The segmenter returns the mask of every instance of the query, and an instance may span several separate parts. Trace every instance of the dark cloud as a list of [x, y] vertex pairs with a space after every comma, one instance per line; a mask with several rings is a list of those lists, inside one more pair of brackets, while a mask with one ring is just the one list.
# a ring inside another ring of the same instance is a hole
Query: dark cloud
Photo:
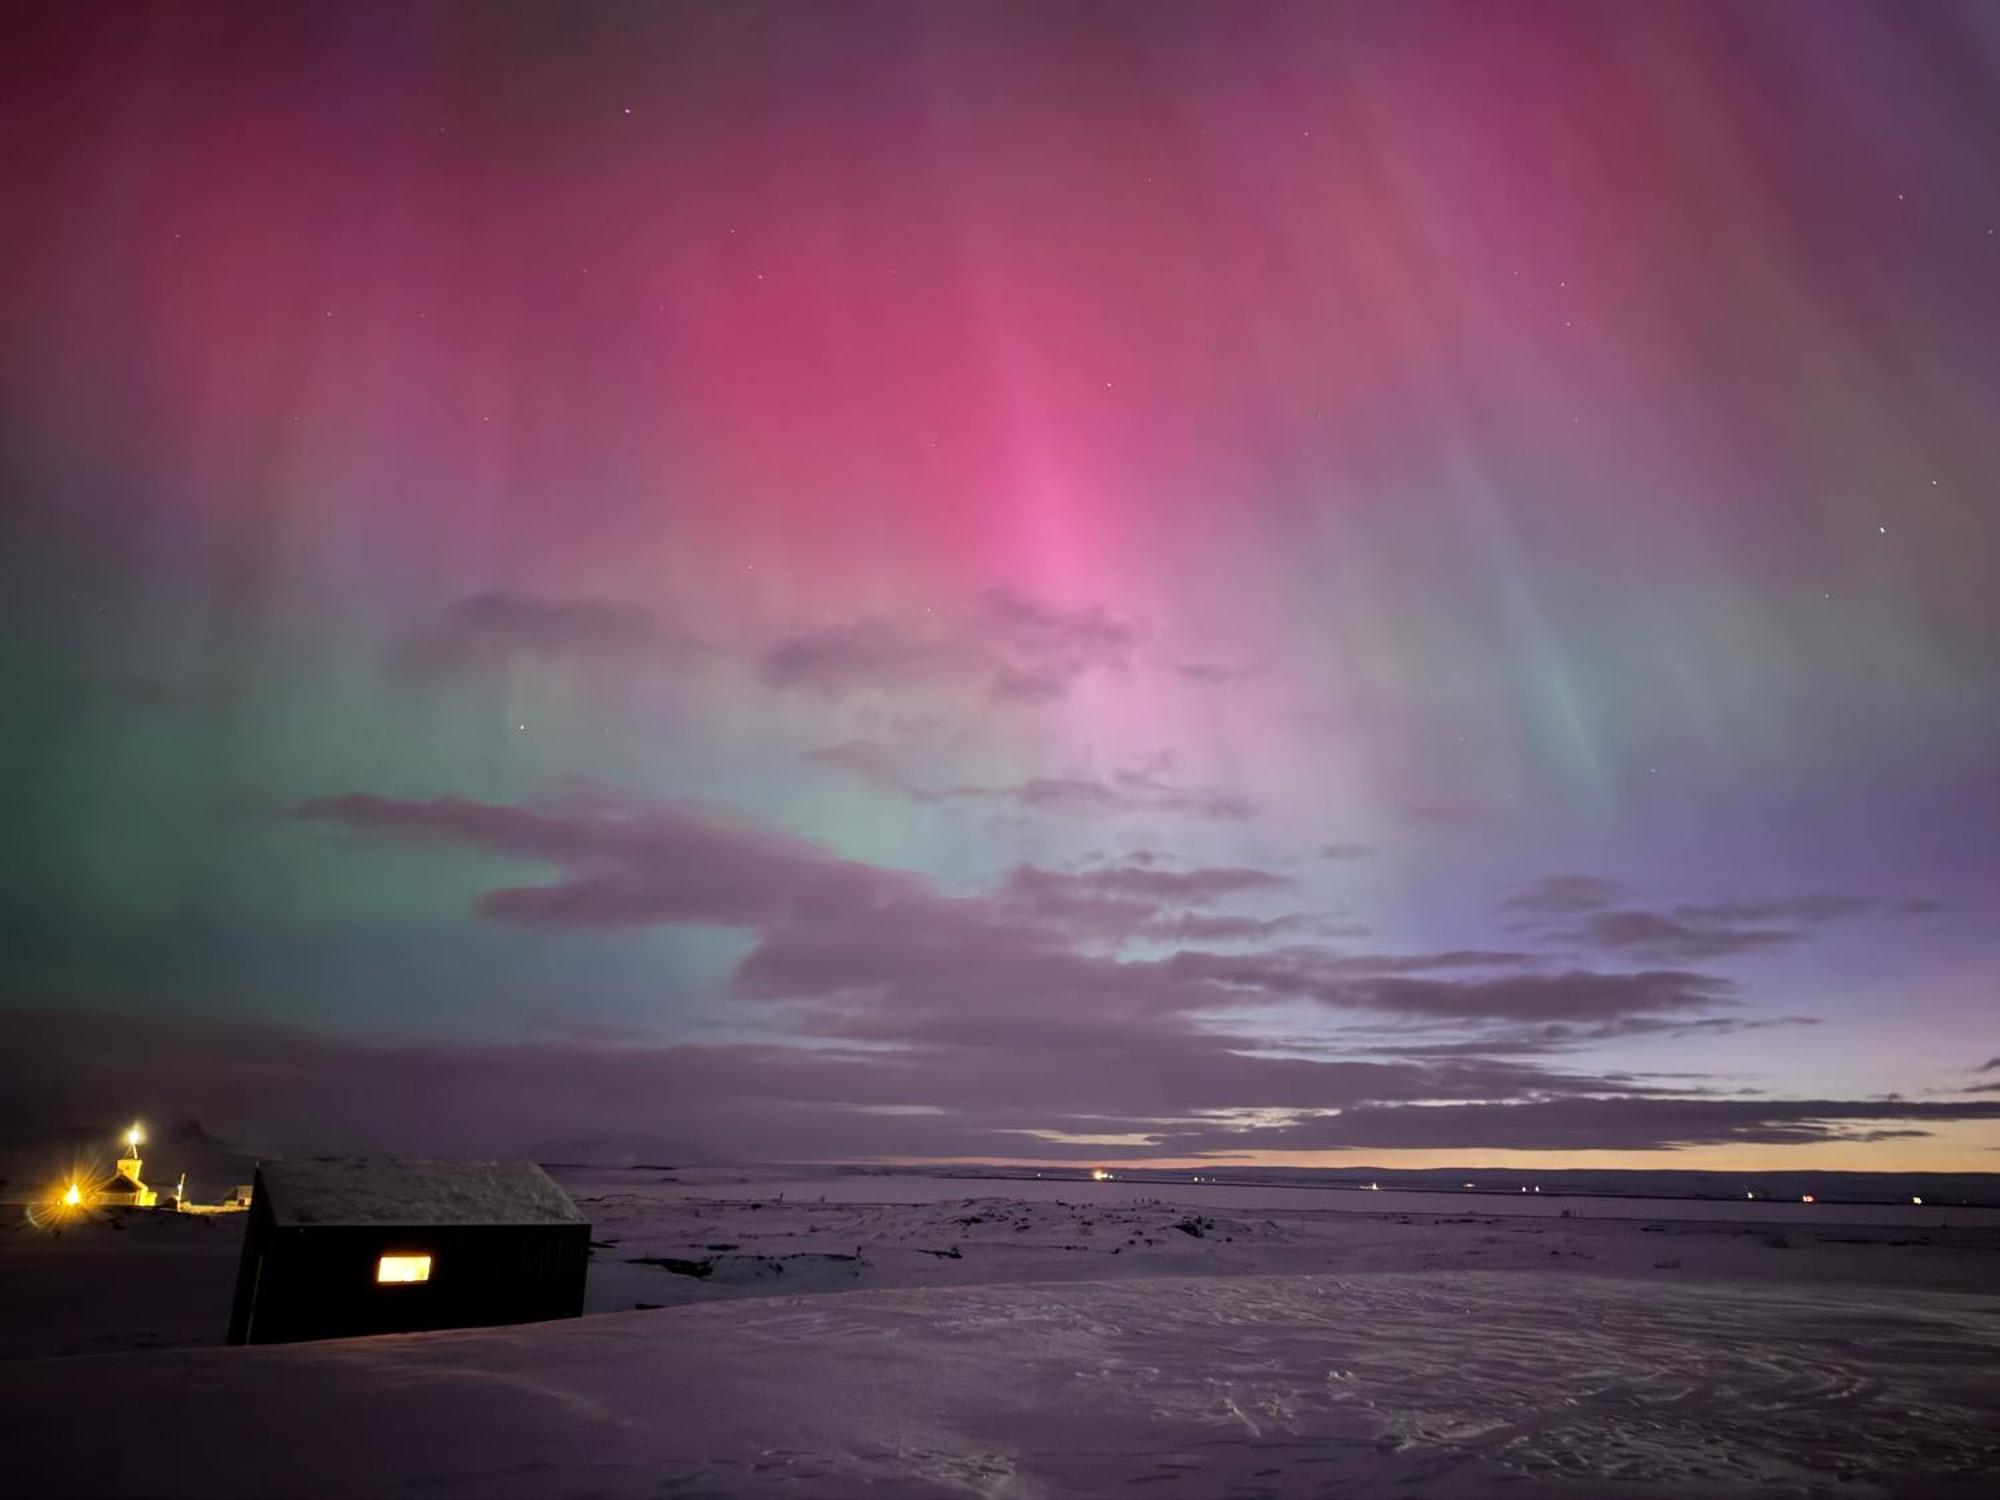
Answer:
[[1136, 930], [1136, 935], [1156, 941], [1182, 943], [1233, 943], [1266, 940], [1279, 935], [1324, 929], [1324, 925], [1317, 919], [1298, 914], [1267, 918], [1208, 913], [1183, 913], [1175, 916], [1153, 918]]
[[[1579, 910], [1575, 924], [1547, 929], [1547, 937], [1601, 951], [1616, 952], [1644, 962], [1683, 964], [1742, 954], [1804, 941], [1815, 928], [1860, 917], [1925, 915], [1937, 909], [1936, 904], [1831, 894], [1811, 894], [1782, 900], [1681, 903], [1661, 911], [1597, 906]], [[1589, 888], [1548, 890], [1546, 882], [1530, 896], [1543, 904], [1519, 909], [1554, 912], [1562, 899], [1586, 899]], [[1570, 882], [1588, 877], [1562, 877]]]
[[[744, 1160], [817, 1160], [909, 1155], [1077, 1160], [1343, 1148], [1658, 1149], [1737, 1142], [1783, 1145], [1912, 1134], [1940, 1121], [2000, 1119], [2000, 1103], [1682, 1098], [1622, 1081], [1491, 1060], [1318, 1061], [1244, 1054], [1240, 1038], [1085, 1032], [1059, 1046], [994, 1048], [983, 1040], [921, 1042], [887, 1050], [831, 1046], [613, 1044], [549, 1038], [507, 1044], [329, 1036], [268, 1024], [20, 1011], [0, 1015], [0, 1132], [15, 1140], [58, 1122], [197, 1116], [212, 1130], [258, 1151], [349, 1151], [494, 1155], [521, 1152], [551, 1138], [601, 1140]], [[1142, 1143], [1124, 1148], [1063, 1142], [1060, 1135], [1134, 1135]]]
[[1818, 925], [1866, 915], [1929, 915], [1946, 909], [1943, 903], [1924, 900], [1894, 900], [1828, 893], [1813, 893], [1781, 900], [1684, 903], [1670, 908], [1674, 916], [1688, 922], [1721, 925], [1786, 922], [1803, 925]]
[[961, 784], [938, 786], [927, 784], [907, 767], [907, 751], [876, 741], [856, 740], [805, 752], [805, 761], [852, 775], [881, 790], [926, 803], [977, 802], [1009, 803], [1032, 810], [1085, 816], [1127, 813], [1171, 813], [1224, 821], [1242, 821], [1255, 815], [1259, 808], [1251, 799], [1219, 788], [1181, 785], [1164, 774], [1171, 763], [1160, 759], [1116, 769], [1098, 778], [1040, 776], [1001, 785]]
[[2000, 1071], [2000, 1056], [1994, 1056], [1973, 1071], [1980, 1072]]
[[1501, 904], [1505, 910], [1544, 915], [1569, 915], [1591, 911], [1608, 906], [1620, 897], [1623, 888], [1616, 882], [1600, 877], [1581, 874], [1561, 874], [1544, 878], [1505, 899]]
[[1123, 863], [1090, 867], [1074, 872], [1053, 871], [1027, 865], [1015, 868], [1002, 888], [1009, 899], [1045, 900], [1051, 897], [1126, 897], [1164, 905], [1190, 906], [1210, 903], [1231, 896], [1284, 889], [1296, 884], [1290, 877], [1245, 867], [1210, 867], [1175, 870], [1148, 864]]
[[815, 628], [776, 641], [762, 654], [761, 675], [774, 688], [811, 691], [834, 699], [865, 690], [896, 692], [923, 686], [977, 684], [990, 699], [1041, 702], [1063, 697], [1077, 680], [1091, 671], [1125, 671], [1142, 634], [1136, 626], [1097, 607], [1067, 611], [1046, 607], [1010, 590], [994, 589], [977, 596], [968, 612], [950, 621], [910, 624], [875, 615]]
[[1715, 977], [1675, 970], [1607, 974], [1590, 972], [1484, 974], [1468, 978], [1446, 978], [1429, 971], [1506, 967], [1528, 963], [1528, 955], [1472, 950], [1426, 955], [1341, 955], [1309, 948], [1245, 955], [1219, 955], [1191, 951], [1177, 954], [1170, 962], [1176, 973], [1219, 985], [1290, 998], [1311, 999], [1340, 1008], [1469, 1021], [1600, 1021], [1613, 1018], [1704, 1011], [1728, 1003], [1729, 983]]
[[1727, 982], [1686, 971], [1521, 973], [1529, 954], [1462, 949], [1429, 955], [1351, 955], [1312, 946], [1236, 955], [1187, 948], [1161, 960], [1111, 958], [1078, 950], [1077, 935], [1116, 936], [1181, 907], [1231, 891], [1272, 890], [1280, 878], [1249, 870], [1155, 871], [1143, 866], [1112, 866], [1077, 875], [1027, 869], [991, 896], [949, 897], [921, 876], [840, 858], [816, 844], [729, 822], [704, 809], [677, 804], [625, 808], [588, 801], [521, 808], [454, 798], [406, 801], [359, 794], [304, 802], [297, 814], [369, 834], [445, 842], [553, 865], [552, 882], [490, 890], [478, 903], [485, 915], [513, 923], [582, 927], [709, 925], [752, 930], [759, 940], [736, 971], [736, 992], [753, 998], [818, 1000], [845, 1005], [828, 1029], [840, 1034], [864, 1024], [893, 1039], [922, 1024], [954, 1028], [982, 997], [1036, 1024], [1069, 1030], [1082, 1011], [1123, 1024], [1290, 998], [1412, 1017], [1549, 1021], [1686, 1013], [1726, 1004]]
[[1815, 1017], [1799, 1015], [1754, 1018], [1737, 1016], [1673, 1017], [1629, 1015], [1588, 1023], [1569, 1022], [1513, 1023], [1482, 1027], [1449, 1041], [1435, 1042], [1405, 1039], [1373, 1040], [1363, 1045], [1349, 1044], [1347, 1054], [1417, 1057], [1478, 1056], [1548, 1056], [1626, 1039], [1733, 1035], [1771, 1029], [1822, 1024]]
[[300, 818], [335, 823], [358, 832], [453, 844], [550, 863], [565, 873], [551, 885], [499, 888], [481, 897], [481, 912], [509, 922], [583, 927], [694, 924], [745, 927], [806, 915], [835, 920], [852, 913], [932, 898], [922, 878], [838, 858], [815, 844], [721, 820], [705, 810], [672, 803], [627, 809], [586, 802], [537, 808], [486, 803], [452, 797], [407, 801], [357, 794], [305, 801], [296, 809]]
[[1190, 660], [1175, 663], [1174, 671], [1186, 680], [1208, 686], [1221, 686], [1247, 680], [1258, 674], [1256, 668], [1202, 660]]
[[1239, 1040], [1194, 1033], [1138, 1036], [1113, 1028], [1082, 1028], [1056, 1045], [1006, 1026], [884, 1050], [845, 1047], [643, 1045], [545, 1038], [513, 1043], [334, 1037], [267, 1025], [46, 1013], [0, 1015], [0, 1127], [17, 1136], [56, 1121], [197, 1114], [213, 1129], [264, 1150], [517, 1152], [551, 1136], [702, 1141], [711, 1153], [772, 1160], [884, 1154], [1091, 1156], [1101, 1147], [1067, 1147], [1044, 1137], [1052, 1132], [1157, 1134], [1163, 1121], [1202, 1130], [1202, 1118], [1253, 1110], [1321, 1110], [1386, 1100], [1460, 1100], [1605, 1089], [1613, 1081], [1502, 1062], [1313, 1061], [1243, 1055]]
[[1395, 976], [1357, 980], [1348, 989], [1346, 1002], [1392, 1013], [1477, 1019], [1492, 1017], [1529, 1021], [1576, 1020], [1708, 1010], [1723, 1002], [1729, 987], [1714, 977], [1681, 971], [1659, 970], [1612, 974], [1581, 971], [1553, 974], [1528, 974], [1460, 980]]
[[1451, 798], [1416, 799], [1401, 808], [1404, 817], [1414, 823], [1452, 827], [1484, 822], [1492, 816], [1493, 809], [1480, 802]]
[[1359, 843], [1328, 843], [1320, 846], [1317, 852], [1320, 858], [1336, 861], [1354, 860], [1372, 856], [1376, 851], [1373, 846]]
[[920, 784], [905, 767], [905, 755], [896, 748], [878, 741], [851, 740], [803, 752], [802, 757], [807, 763], [846, 773], [880, 789], [925, 802], [949, 800], [953, 794], [948, 790], [936, 790]]
[[[1078, 936], [1114, 936], [1163, 910], [1162, 903], [1086, 889], [1042, 887], [1040, 908], [1005, 892], [983, 897], [951, 897], [920, 876], [841, 859], [822, 847], [721, 820], [703, 810], [676, 805], [623, 809], [589, 804], [528, 808], [446, 799], [404, 801], [359, 795], [307, 802], [298, 815], [373, 835], [436, 841], [550, 863], [557, 872], [548, 884], [497, 888], [479, 899], [483, 914], [510, 923], [578, 927], [701, 925], [748, 929], [757, 939], [731, 981], [738, 997], [817, 1003], [816, 1026], [825, 1034], [893, 1040], [962, 1034], [983, 1006], [1006, 1012], [1027, 1030], [1066, 1035], [1089, 1023], [1135, 1026], [1241, 1003], [1236, 993], [1181, 976], [1157, 962], [1118, 960], [1077, 949]], [[1251, 876], [1184, 874], [1198, 891], [1204, 883], [1241, 884]]]
[[1240, 794], [1216, 788], [1184, 786], [1169, 780], [1156, 763], [1115, 770], [1099, 780], [1035, 778], [1014, 787], [997, 789], [962, 789], [974, 795], [999, 795], [1031, 807], [1079, 812], [1131, 810], [1182, 813], [1213, 820], [1238, 821], [1253, 817], [1260, 810], [1254, 801]]
[[780, 689], [808, 689], [833, 698], [862, 689], [890, 690], [992, 670], [990, 660], [973, 642], [960, 638], [926, 638], [882, 617], [868, 617], [821, 627], [784, 638], [765, 650], [760, 671], [765, 683]]
[[670, 627], [651, 611], [629, 604], [585, 599], [553, 599], [506, 591], [488, 591], [454, 601], [440, 625], [411, 642], [403, 652], [403, 665], [416, 672], [443, 674], [503, 664], [520, 656], [549, 660], [614, 658], [670, 660], [701, 648], [694, 636]]
[[1243, 796], [1214, 789], [1181, 787], [1152, 775], [1120, 771], [1100, 779], [1036, 777], [1010, 787], [957, 789], [957, 795], [993, 796], [1038, 809], [1077, 813], [1143, 810], [1185, 813], [1210, 819], [1241, 820], [1255, 815], [1256, 805]]
[[[1575, 1075], [1530, 1057], [1623, 1037], [1748, 1028], [1759, 1021], [1715, 1014], [1733, 1001], [1727, 981], [1684, 969], [1542, 972], [1531, 953], [1476, 949], [1372, 955], [1305, 945], [1234, 954], [1189, 946], [1163, 958], [1124, 957], [1095, 946], [1174, 931], [1255, 942], [1289, 919], [1213, 911], [1217, 902], [1281, 895], [1287, 877], [1247, 867], [1175, 868], [1155, 858], [1105, 860], [1068, 872], [1022, 865], [981, 895], [950, 895], [922, 876], [841, 858], [819, 845], [731, 822], [707, 809], [676, 804], [629, 807], [581, 797], [537, 807], [449, 798], [410, 802], [358, 794], [303, 803], [298, 815], [365, 835], [438, 842], [551, 865], [548, 883], [491, 890], [478, 904], [495, 921], [581, 927], [681, 924], [739, 928], [752, 939], [726, 984], [752, 1030], [762, 1007], [779, 1006], [789, 1046], [582, 1048], [586, 1038], [539, 1036], [537, 1054], [555, 1071], [599, 1069], [637, 1090], [633, 1069], [647, 1077], [652, 1101], [682, 1090], [759, 1151], [795, 1151], [808, 1138], [819, 1152], [1042, 1155], [1052, 1122], [1088, 1113], [1093, 1134], [1148, 1134], [1158, 1154], [1292, 1147], [1324, 1138], [1357, 1144], [1669, 1146], [1707, 1140], [1795, 1141], [1849, 1138], [1863, 1123], [1973, 1117], [1891, 1101], [1790, 1107], [1756, 1100], [1720, 1114], [1629, 1074]], [[1415, 1030], [1362, 1048], [1281, 1049], [1231, 1020], [1247, 1008], [1300, 999]], [[1199, 1124], [1204, 1112], [1345, 1112], [1246, 1127]], [[510, 1073], [513, 1054], [473, 1052], [480, 1066]], [[1660, 1109], [1619, 1113], [1611, 1106], [1658, 1099]], [[675, 1117], [674, 1135], [700, 1134]]]
[[1293, 887], [1290, 877], [1244, 867], [1166, 868], [1153, 859], [1090, 866], [1078, 871], [1059, 871], [1024, 865], [1012, 871], [995, 894], [1010, 908], [1055, 922], [1077, 933], [1114, 937], [1143, 937], [1157, 941], [1232, 942], [1260, 939], [1308, 925], [1310, 919], [1296, 915], [1266, 918], [1185, 910], [1238, 896], [1268, 894]]
[[1578, 925], [1556, 935], [1597, 949], [1621, 951], [1647, 962], [1687, 963], [1739, 954], [1792, 942], [1799, 936], [1795, 930], [1733, 927], [1712, 923], [1702, 923], [1640, 910], [1606, 910], [1587, 913]]

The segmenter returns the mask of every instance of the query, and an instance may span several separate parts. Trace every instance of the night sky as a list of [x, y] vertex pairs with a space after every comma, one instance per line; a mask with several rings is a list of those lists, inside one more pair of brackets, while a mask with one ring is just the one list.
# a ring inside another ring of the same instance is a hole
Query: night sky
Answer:
[[9, 14], [0, 70], [0, 1122], [10, 1130], [188, 1115], [257, 1147], [499, 1152], [587, 1142], [753, 1158], [948, 1158], [1993, 1169], [2000, 1114], [2000, 9], [1977, 4], [1149, 4], [45, 5]]

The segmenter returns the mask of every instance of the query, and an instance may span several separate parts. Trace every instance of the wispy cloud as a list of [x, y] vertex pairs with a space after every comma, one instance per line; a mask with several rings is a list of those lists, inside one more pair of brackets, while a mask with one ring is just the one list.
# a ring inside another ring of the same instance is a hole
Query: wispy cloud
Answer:
[[1320, 858], [1332, 861], [1349, 861], [1370, 857], [1376, 853], [1374, 846], [1360, 843], [1348, 842], [1335, 842], [1320, 845], [1317, 851]]
[[1509, 909], [1548, 918], [1563, 916], [1571, 920], [1550, 922], [1540, 930], [1547, 940], [1657, 963], [1695, 963], [1792, 945], [1833, 924], [1868, 917], [1902, 918], [1929, 915], [1944, 908], [1937, 902], [1816, 893], [1781, 899], [1677, 903], [1660, 910], [1612, 904], [1625, 894], [1610, 882], [1578, 875], [1548, 879], [1502, 904]]
[[1544, 915], [1567, 915], [1592, 911], [1608, 906], [1620, 898], [1623, 889], [1618, 883], [1601, 877], [1583, 874], [1561, 874], [1546, 877], [1504, 899], [1501, 904], [1505, 910]]
[[498, 589], [466, 596], [450, 604], [442, 621], [407, 644], [400, 659], [407, 669], [422, 674], [444, 675], [507, 664], [515, 659], [566, 660], [678, 661], [707, 648], [695, 635], [667, 622], [652, 611], [630, 604], [595, 599], [555, 598]]
[[1114, 769], [1098, 777], [1040, 775], [1013, 782], [929, 785], [910, 769], [907, 751], [878, 741], [854, 740], [804, 752], [806, 762], [850, 774], [879, 789], [924, 803], [975, 802], [1009, 803], [1031, 810], [1083, 815], [1141, 812], [1184, 814], [1209, 819], [1238, 822], [1255, 816], [1259, 806], [1247, 796], [1221, 788], [1176, 783], [1167, 773], [1172, 761], [1160, 757]]
[[1258, 669], [1252, 666], [1196, 659], [1176, 662], [1173, 670], [1184, 680], [1206, 686], [1225, 686], [1251, 679], [1257, 675]]
[[810, 691], [832, 699], [864, 691], [895, 692], [926, 686], [975, 686], [990, 700], [1033, 702], [1062, 698], [1086, 673], [1126, 671], [1143, 634], [1137, 626], [1098, 607], [1066, 610], [1049, 607], [1007, 589], [991, 589], [976, 597], [970, 609], [953, 618], [916, 622], [873, 615], [811, 628], [777, 640], [764, 651], [760, 664], [763, 680], [776, 689]]

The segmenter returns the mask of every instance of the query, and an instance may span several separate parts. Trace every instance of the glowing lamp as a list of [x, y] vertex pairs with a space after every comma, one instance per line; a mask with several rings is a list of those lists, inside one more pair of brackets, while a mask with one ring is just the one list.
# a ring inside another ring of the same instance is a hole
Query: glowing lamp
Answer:
[[70, 1207], [76, 1207], [81, 1205], [82, 1197], [79, 1185], [72, 1181], [62, 1196], [63, 1204]]
[[384, 1255], [379, 1258], [375, 1280], [379, 1284], [404, 1284], [428, 1282], [432, 1261], [430, 1255]]
[[125, 1141], [135, 1154], [138, 1147], [144, 1139], [142, 1127], [138, 1122], [135, 1122], [125, 1134]]

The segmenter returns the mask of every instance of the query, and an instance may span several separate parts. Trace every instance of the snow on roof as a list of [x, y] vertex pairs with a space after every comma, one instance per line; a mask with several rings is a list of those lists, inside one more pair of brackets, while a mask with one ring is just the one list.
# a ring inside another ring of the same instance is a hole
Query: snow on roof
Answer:
[[587, 1223], [583, 1215], [541, 1168], [530, 1161], [499, 1162], [345, 1158], [280, 1160], [261, 1163], [258, 1174], [275, 1223], [281, 1226], [340, 1225], [513, 1225]]

